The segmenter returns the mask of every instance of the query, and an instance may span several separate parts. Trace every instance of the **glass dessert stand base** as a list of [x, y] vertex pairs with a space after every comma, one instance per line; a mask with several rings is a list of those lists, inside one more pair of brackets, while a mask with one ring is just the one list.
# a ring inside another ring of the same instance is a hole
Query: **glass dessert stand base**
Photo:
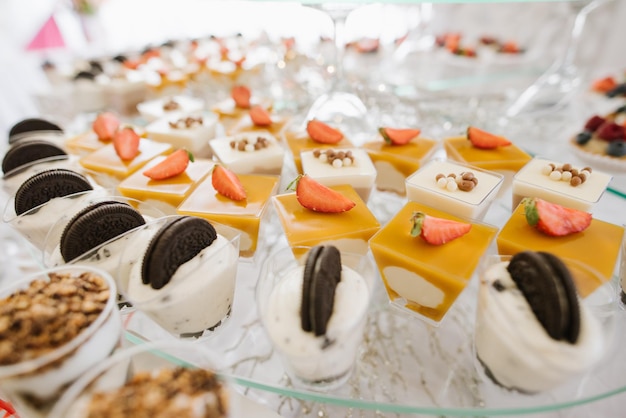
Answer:
[[[266, 255], [287, 245], [276, 219], [271, 219], [260, 255], [251, 263], [240, 263], [235, 299], [230, 319], [208, 337], [191, 341], [217, 352], [223, 362], [218, 372], [231, 377], [251, 399], [264, 403], [284, 417], [325, 416], [329, 410], [361, 410], [357, 416], [408, 416], [414, 414], [446, 416], [501, 416], [543, 413], [588, 404], [626, 392], [626, 363], [613, 361], [617, 348], [626, 343], [626, 334], [617, 332], [611, 348], [599, 365], [589, 373], [549, 392], [534, 395], [522, 394], [504, 389], [494, 384], [487, 378], [476, 360], [473, 347], [473, 333], [478, 281], [475, 277], [440, 325], [435, 327], [411, 315], [391, 307], [381, 282], [377, 285], [366, 328], [365, 339], [355, 368], [348, 382], [340, 388], [327, 393], [319, 393], [298, 388], [288, 378], [278, 355], [267, 336], [255, 308], [255, 287]], [[122, 311], [126, 325], [127, 343], [140, 344], [146, 341], [174, 338], [159, 328], [140, 312], [127, 307]], [[393, 214], [403, 199], [388, 194], [374, 191], [370, 201], [377, 216], [384, 220]], [[496, 202], [491, 208], [486, 221], [500, 225], [510, 212], [507, 204]], [[598, 305], [617, 298], [617, 279], [600, 289], [594, 300]], [[612, 304], [615, 325], [620, 330], [626, 323], [626, 311]]]

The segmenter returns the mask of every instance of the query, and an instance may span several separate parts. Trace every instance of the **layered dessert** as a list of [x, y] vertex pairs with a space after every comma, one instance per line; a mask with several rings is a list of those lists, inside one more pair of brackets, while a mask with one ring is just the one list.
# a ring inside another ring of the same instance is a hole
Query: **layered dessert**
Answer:
[[602, 357], [605, 351], [605, 339], [600, 322], [579, 299], [567, 262], [549, 253], [526, 251], [511, 257], [494, 259], [481, 276], [475, 334], [476, 354], [486, 373], [495, 383], [505, 388], [526, 393], [534, 393], [553, 389], [589, 371]]
[[210, 141], [209, 144], [216, 159], [222, 164], [231, 170], [238, 174], [263, 174], [280, 175], [283, 167], [285, 150], [273, 134], [262, 132], [245, 132], [234, 135], [216, 138]]
[[317, 148], [313, 150], [301, 152], [301, 161], [303, 174], [307, 175], [324, 185], [329, 186], [334, 186], [344, 184], [351, 185], [359, 195], [363, 201], [367, 202], [374, 186], [377, 175], [376, 168], [365, 151], [357, 148], [329, 148], [321, 149]]
[[111, 276], [96, 269], [80, 266], [67, 266], [38, 273], [28, 278], [17, 280], [0, 293], [0, 309], [3, 324], [0, 347], [0, 377], [3, 393], [16, 407], [21, 416], [45, 416], [48, 409], [74, 380], [109, 356], [120, 340], [122, 326], [119, 312], [115, 306], [116, 286]]
[[539, 157], [535, 157], [518, 172], [514, 178], [512, 191], [513, 195], [512, 205], [514, 209], [524, 197], [537, 197], [564, 206], [585, 211], [591, 211], [594, 205], [600, 198], [610, 183], [612, 176], [586, 166], [575, 166], [569, 163], [564, 163]]
[[[310, 249], [303, 264], [291, 263], [280, 269], [271, 267], [259, 285], [259, 312], [267, 332], [275, 347], [282, 354], [287, 371], [298, 384], [310, 387], [336, 386], [347, 380], [355, 364], [358, 348], [362, 340], [370, 298], [370, 289], [366, 278], [343, 261], [340, 251], [334, 246], [318, 246]], [[282, 250], [272, 257], [293, 257]], [[277, 265], [283, 266], [283, 260], [276, 260]]]
[[299, 179], [295, 193], [286, 193], [273, 196], [272, 201], [288, 243], [294, 249], [294, 253], [298, 258], [302, 256], [302, 252], [299, 247], [310, 247], [318, 245], [334, 245], [343, 252], [365, 254], [368, 250], [368, 240], [380, 229], [380, 224], [365, 203], [351, 185], [344, 185], [326, 187], [305, 176]]
[[[530, 199], [518, 205], [500, 231], [496, 240], [499, 253], [503, 255], [513, 255], [526, 250], [551, 252], [556, 256], [578, 260], [598, 272], [601, 280], [592, 277], [582, 278], [575, 277], [578, 292], [584, 298], [613, 277], [614, 269], [620, 254], [620, 248], [624, 233], [624, 228], [592, 217], [589, 213], [572, 213], [573, 209], [569, 208], [547, 208], [544, 213], [539, 203], [539, 210], [536, 209], [537, 199]], [[534, 214], [527, 215], [527, 205], [535, 205]], [[558, 233], [554, 231], [564, 231]]]
[[151, 121], [157, 120], [174, 112], [179, 113], [190, 113], [203, 111], [205, 107], [205, 103], [202, 99], [190, 96], [182, 95], [176, 95], [172, 96], [164, 96], [154, 99], [142, 102], [137, 105], [137, 110], [146, 120]]
[[260, 105], [253, 105], [248, 112], [243, 115], [240, 119], [227, 129], [227, 134], [231, 135], [242, 132], [267, 132], [273, 135], [279, 135], [282, 130], [288, 122], [289, 119], [270, 110], [266, 109]]
[[145, 127], [146, 134], [151, 140], [170, 144], [176, 148], [184, 148], [188, 150], [198, 157], [210, 157], [210, 152], [209, 141], [215, 137], [218, 122], [217, 118], [214, 114], [204, 113], [186, 113], [176, 112], [167, 115], [152, 122]]
[[471, 219], [482, 219], [490, 205], [496, 197], [504, 177], [500, 174], [448, 160], [432, 160], [406, 179], [406, 190], [408, 200], [429, 205], [434, 208], [442, 210], [459, 217]]
[[167, 216], [147, 224], [136, 231], [128, 241], [121, 260], [118, 279], [120, 293], [134, 306], [171, 334], [184, 338], [201, 337], [205, 331], [213, 331], [229, 316], [234, 296], [238, 257], [238, 234], [228, 238], [218, 233], [212, 224], [202, 218], [187, 216]]
[[[419, 136], [420, 130], [400, 129], [393, 129], [389, 135], [390, 128], [379, 128], [385, 133], [381, 135], [383, 139], [364, 143], [361, 147], [366, 150], [377, 171], [376, 186], [378, 190], [394, 192], [402, 196], [406, 194], [405, 183], [406, 178], [418, 170], [433, 153], [437, 145], [436, 141]], [[403, 140], [406, 136], [406, 131], [413, 131], [407, 142]]]
[[479, 262], [490, 246], [497, 233], [496, 227], [457, 217], [443, 211], [409, 200], [381, 230], [370, 239], [369, 244], [392, 306], [397, 307], [406, 312], [414, 314], [432, 324], [439, 324], [462, 292], [467, 286]]

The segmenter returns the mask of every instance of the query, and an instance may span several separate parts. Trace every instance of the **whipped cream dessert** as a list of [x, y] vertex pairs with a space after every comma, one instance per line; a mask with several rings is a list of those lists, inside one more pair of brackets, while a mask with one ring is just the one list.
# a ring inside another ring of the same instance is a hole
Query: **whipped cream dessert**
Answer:
[[537, 197], [567, 207], [584, 211], [591, 212], [593, 206], [601, 197], [612, 179], [611, 175], [583, 166], [575, 166], [571, 164], [535, 157], [522, 168], [514, 177], [512, 188], [514, 209], [524, 197]]
[[285, 151], [276, 138], [268, 132], [246, 132], [230, 136], [216, 138], [210, 141], [210, 146], [215, 156], [221, 163], [234, 172], [238, 174], [263, 174], [280, 175], [283, 167]]
[[174, 148], [184, 148], [191, 152], [195, 157], [205, 157], [210, 155], [209, 141], [215, 137], [218, 121], [217, 116], [210, 113], [193, 112], [189, 113], [179, 112], [172, 112], [152, 122], [145, 127], [147, 137], [155, 141], [168, 143], [174, 146]]
[[[531, 306], [514, 281], [507, 269], [508, 261], [494, 263], [481, 277], [475, 335], [476, 355], [496, 382], [504, 387], [528, 393], [533, 393], [552, 389], [590, 370], [602, 357], [605, 351], [605, 341], [599, 321], [590, 312], [584, 304], [580, 303], [580, 330], [575, 342], [551, 337], [535, 315]], [[543, 299], [542, 304], [551, 305], [551, 301]]]
[[[432, 207], [466, 219], [482, 219], [502, 184], [503, 178], [501, 174], [446, 160], [432, 160], [406, 179], [406, 191], [408, 200], [425, 204]], [[471, 173], [469, 180], [462, 177], [466, 173]]]
[[350, 184], [366, 203], [371, 191], [375, 184], [377, 173], [376, 169], [366, 151], [357, 148], [320, 149], [301, 151], [301, 161], [303, 173], [310, 176], [322, 184], [330, 187], [343, 184]]
[[175, 95], [171, 97], [163, 97], [142, 102], [137, 105], [137, 109], [140, 114], [149, 121], [153, 121], [163, 117], [174, 112], [190, 113], [202, 111], [205, 106], [205, 101], [202, 99], [190, 96], [180, 95]]

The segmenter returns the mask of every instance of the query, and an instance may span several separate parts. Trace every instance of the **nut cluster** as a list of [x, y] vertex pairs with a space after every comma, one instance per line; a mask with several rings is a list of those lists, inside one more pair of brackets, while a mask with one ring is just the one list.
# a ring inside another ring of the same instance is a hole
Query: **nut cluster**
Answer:
[[174, 129], [188, 129], [204, 125], [202, 117], [184, 117], [186, 118], [181, 118], [173, 122], [171, 121], [169, 122], [169, 126]]
[[325, 162], [336, 168], [339, 168], [353, 165], [355, 160], [352, 151], [348, 150], [346, 151], [330, 149], [325, 150], [315, 149], [313, 152], [313, 157], [318, 158], [321, 162]]
[[153, 373], [145, 372], [138, 373], [124, 385], [113, 391], [95, 393], [91, 399], [88, 408], [88, 418], [119, 418], [136, 416], [147, 417], [173, 417], [194, 416], [206, 418], [222, 418], [228, 416], [228, 396], [224, 388], [214, 374], [208, 370], [178, 367], [170, 369], [162, 369]]
[[541, 172], [552, 180], [569, 182], [570, 185], [574, 187], [581, 185], [588, 179], [593, 169], [589, 167], [585, 167], [579, 170], [575, 168], [570, 164], [568, 163], [558, 166], [552, 163], [543, 166]]
[[230, 147], [239, 151], [245, 151], [249, 152], [256, 151], [266, 148], [271, 144], [268, 139], [259, 135], [258, 137], [250, 139], [246, 138], [235, 140], [230, 141]]
[[174, 99], [170, 99], [163, 104], [163, 108], [165, 111], [169, 111], [176, 110], [180, 108], [180, 104], [176, 101]]
[[0, 300], [0, 365], [7, 365], [41, 356], [69, 342], [95, 321], [103, 310], [109, 298], [110, 290], [104, 278], [91, 273], [86, 272], [78, 275], [50, 273], [50, 280], [36, 280], [30, 283], [29, 287]]
[[436, 175], [435, 179], [438, 187], [451, 191], [459, 190], [468, 192], [474, 189], [478, 183], [478, 179], [472, 172], [468, 171], [469, 172], [463, 172], [458, 175], [454, 173], [451, 173], [447, 175], [440, 173]]

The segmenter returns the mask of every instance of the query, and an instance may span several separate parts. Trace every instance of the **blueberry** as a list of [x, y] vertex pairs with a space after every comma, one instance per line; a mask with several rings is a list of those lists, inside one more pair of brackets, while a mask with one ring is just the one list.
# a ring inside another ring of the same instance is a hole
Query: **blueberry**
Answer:
[[586, 144], [592, 138], [592, 134], [590, 131], [586, 130], [581, 132], [576, 136], [576, 140], [577, 144], [582, 145]]
[[616, 114], [625, 113], [626, 113], [626, 105], [621, 105], [623, 106], [618, 107], [615, 111]]
[[607, 154], [616, 157], [621, 157], [625, 155], [626, 155], [626, 141], [622, 140], [617, 140], [610, 143], [607, 148]]
[[606, 97], [612, 98], [626, 95], [626, 83], [623, 83], [619, 84], [614, 88], [606, 93]]

